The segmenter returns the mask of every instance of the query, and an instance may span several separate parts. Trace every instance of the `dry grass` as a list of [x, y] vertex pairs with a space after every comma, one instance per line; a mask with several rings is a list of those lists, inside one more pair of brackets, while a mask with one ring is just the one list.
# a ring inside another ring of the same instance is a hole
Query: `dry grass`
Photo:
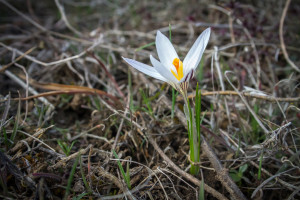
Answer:
[[[299, 168], [300, 87], [299, 22], [300, 5], [295, 1], [246, 1], [242, 3], [224, 3], [212, 4], [208, 1], [200, 4], [195, 1], [95, 1], [64, 0], [46, 1], [19, 0], [13, 1], [0, 0], [0, 184], [0, 199], [193, 199], [198, 198], [202, 179], [205, 184], [205, 199], [300, 199]], [[169, 86], [138, 72], [124, 63], [120, 56], [132, 58], [149, 64], [149, 54], [156, 55], [155, 45], [137, 49], [155, 41], [156, 30], [160, 29], [164, 34], [169, 35], [169, 22], [172, 26], [172, 41], [182, 58], [199, 34], [208, 26], [212, 27], [212, 34], [203, 61], [203, 66], [190, 85], [189, 94], [193, 100], [197, 79], [202, 89], [203, 138], [201, 160], [201, 174], [194, 176], [188, 175], [189, 159], [188, 154], [189, 148], [182, 98], [178, 95], [175, 108], [175, 117], [171, 118], [172, 102], [172, 90]], [[126, 185], [113, 151], [117, 153], [124, 170], [129, 166], [130, 190]]]

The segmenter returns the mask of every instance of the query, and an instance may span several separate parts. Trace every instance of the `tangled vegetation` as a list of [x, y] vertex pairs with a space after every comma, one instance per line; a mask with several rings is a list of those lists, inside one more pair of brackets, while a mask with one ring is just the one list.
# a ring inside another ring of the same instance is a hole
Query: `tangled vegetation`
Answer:
[[[248, 199], [300, 199], [299, 166], [300, 89], [299, 22], [300, 5], [295, 0], [247, 1], [240, 3], [233, 1], [164, 1], [64, 0], [44, 1], [22, 0], [0, 0], [0, 179], [0, 199]], [[189, 155], [188, 123], [184, 113], [184, 99], [169, 85], [139, 72], [125, 63], [122, 57], [131, 58], [150, 65], [149, 55], [156, 57], [155, 39], [157, 30], [171, 38], [179, 57], [183, 58], [199, 35], [206, 27], [211, 27], [210, 39], [194, 78], [189, 82], [188, 95], [192, 107], [200, 107], [195, 101], [197, 82], [201, 91], [201, 126], [197, 127], [201, 132], [200, 162], [193, 162]], [[190, 175], [190, 163], [200, 169], [200, 174]]]

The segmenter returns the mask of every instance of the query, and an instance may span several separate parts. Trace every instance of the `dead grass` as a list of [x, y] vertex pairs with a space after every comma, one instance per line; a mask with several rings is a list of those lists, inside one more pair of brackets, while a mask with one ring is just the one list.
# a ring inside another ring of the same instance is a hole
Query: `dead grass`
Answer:
[[[300, 7], [296, 1], [246, 1], [242, 3], [226, 3], [212, 4], [208, 1], [200, 4], [195, 1], [162, 1], [158, 2], [144, 1], [83, 1], [67, 0], [45, 1], [17, 0], [12, 2], [0, 0], [0, 120], [0, 198], [6, 199], [198, 199], [202, 179], [205, 184], [205, 199], [298, 199], [300, 190], [299, 179], [299, 129], [300, 125], [299, 102], [300, 97], [299, 78], [299, 17]], [[212, 27], [212, 34], [203, 61], [203, 68], [190, 84], [189, 96], [193, 100], [197, 79], [202, 89], [203, 132], [201, 163], [194, 163], [201, 166], [201, 174], [194, 176], [188, 175], [189, 159], [188, 155], [189, 147], [182, 99], [178, 95], [175, 108], [175, 118], [171, 118], [172, 94], [170, 86], [148, 77], [127, 66], [122, 60], [121, 56], [132, 58], [149, 64], [149, 54], [156, 55], [155, 45], [137, 49], [154, 41], [157, 28], [168, 36], [170, 22], [172, 26], [172, 41], [182, 58], [199, 34], [208, 26]], [[129, 171], [131, 190], [127, 187], [113, 152], [117, 153], [124, 170], [129, 166]]]

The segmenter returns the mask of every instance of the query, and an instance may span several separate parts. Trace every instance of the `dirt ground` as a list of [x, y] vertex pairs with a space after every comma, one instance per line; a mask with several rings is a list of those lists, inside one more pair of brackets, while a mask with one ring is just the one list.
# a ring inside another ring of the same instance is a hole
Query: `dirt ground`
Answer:
[[[242, 1], [160, 1], [130, 0], [126, 1], [110, 0], [47, 0], [43, 1], [23, 0], [0, 0], [0, 199], [179, 199], [300, 199], [300, 161], [299, 157], [300, 97], [300, 5], [298, 0]], [[197, 175], [190, 174], [189, 140], [183, 97], [168, 84], [141, 73], [125, 63], [122, 57], [133, 59], [151, 66], [149, 55], [157, 56], [155, 40], [158, 29], [170, 39], [182, 61], [196, 39], [207, 27], [211, 27], [210, 39], [194, 78], [189, 82], [188, 95], [193, 108], [195, 101], [195, 93], [197, 82], [201, 90], [201, 112], [202, 116], [200, 162], [193, 163], [201, 169]]]

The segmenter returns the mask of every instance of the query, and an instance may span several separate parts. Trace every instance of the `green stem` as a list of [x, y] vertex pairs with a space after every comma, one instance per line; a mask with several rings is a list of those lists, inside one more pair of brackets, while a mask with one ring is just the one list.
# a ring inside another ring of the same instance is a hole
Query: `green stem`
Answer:
[[[188, 110], [188, 114], [189, 120], [187, 120], [188, 129], [188, 133], [190, 149], [190, 158], [192, 162], [198, 162], [198, 155], [195, 156], [195, 146], [197, 149], [197, 141], [194, 141], [194, 128], [193, 123], [194, 121], [192, 112], [190, 104], [189, 99], [188, 99], [186, 94], [183, 94], [184, 100]], [[194, 175], [198, 174], [199, 168], [199, 167], [194, 165], [191, 163], [190, 173]], [[195, 144], [196, 142], [196, 146]]]
[[196, 103], [195, 107], [196, 111], [196, 121], [197, 137], [197, 143], [198, 141], [197, 147], [198, 153], [197, 158], [197, 162], [200, 162], [200, 155], [201, 139], [201, 121], [202, 123], [201, 116], [201, 90], [198, 89], [199, 87], [197, 82], [196, 93], [196, 100], [195, 98]]

